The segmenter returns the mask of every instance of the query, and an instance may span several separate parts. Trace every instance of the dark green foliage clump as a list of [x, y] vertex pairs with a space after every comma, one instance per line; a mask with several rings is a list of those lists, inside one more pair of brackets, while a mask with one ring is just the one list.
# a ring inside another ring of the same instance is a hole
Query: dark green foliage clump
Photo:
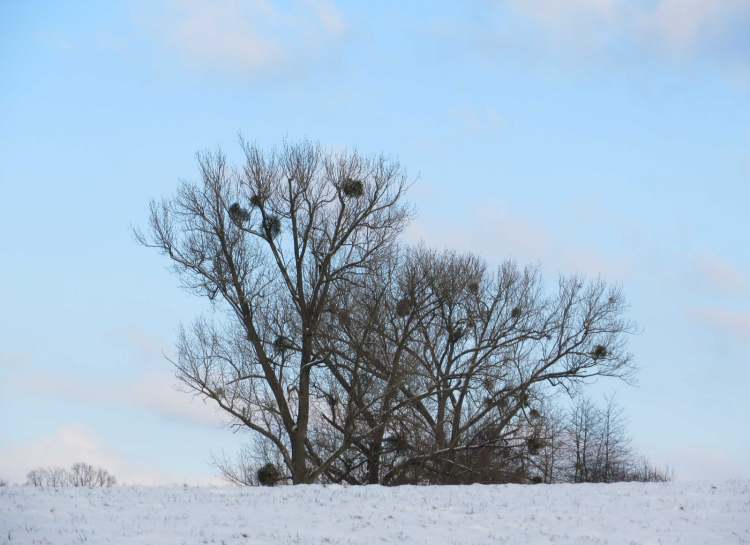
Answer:
[[405, 317], [412, 313], [412, 302], [407, 296], [399, 300], [396, 306], [396, 312], [399, 317]]
[[464, 331], [462, 327], [459, 326], [449, 332], [448, 339], [449, 344], [454, 344], [458, 342], [462, 338]]
[[282, 354], [289, 349], [292, 348], [292, 344], [290, 340], [282, 335], [278, 335], [275, 339], [273, 343], [273, 347], [276, 352]]
[[591, 353], [591, 357], [595, 360], [603, 359], [603, 358], [607, 357], [608, 353], [607, 348], [603, 345], [600, 344], [595, 346]]
[[276, 466], [272, 463], [268, 463], [258, 469], [257, 474], [258, 481], [261, 486], [274, 486], [280, 482], [282, 478], [281, 474]]
[[543, 441], [540, 437], [532, 436], [527, 441], [527, 446], [530, 454], [534, 455], [539, 453], [540, 450], [545, 446]]
[[525, 391], [521, 391], [523, 392], [518, 393], [516, 397], [519, 405], [524, 406], [528, 405], [529, 399], [528, 393]]
[[247, 210], [242, 207], [239, 203], [235, 202], [228, 208], [228, 212], [231, 220], [236, 224], [241, 226], [244, 223], [249, 220], [250, 214]]
[[254, 194], [250, 199], [250, 202], [252, 206], [260, 208], [264, 205], [265, 199], [262, 195], [258, 194]]
[[269, 215], [263, 221], [263, 228], [268, 239], [270, 240], [276, 238], [280, 234], [281, 228], [281, 224], [280, 220], [277, 216]]
[[353, 198], [357, 198], [361, 197], [364, 193], [364, 186], [362, 181], [350, 178], [346, 178], [341, 185], [341, 189], [344, 194], [348, 197]]
[[399, 433], [395, 433], [395, 434], [385, 437], [384, 441], [389, 447], [391, 449], [402, 452], [408, 450], [410, 447], [408, 440], [405, 434]]

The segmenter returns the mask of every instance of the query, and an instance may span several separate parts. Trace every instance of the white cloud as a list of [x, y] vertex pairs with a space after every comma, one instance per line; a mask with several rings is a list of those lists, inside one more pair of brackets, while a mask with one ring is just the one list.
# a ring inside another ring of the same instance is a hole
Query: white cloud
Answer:
[[131, 326], [113, 331], [113, 335], [118, 344], [124, 341], [124, 345], [139, 362], [147, 364], [157, 363], [160, 365], [164, 364], [165, 355], [168, 357], [172, 357], [171, 348], [172, 343], [162, 338], [150, 334], [139, 327]]
[[[0, 443], [0, 476], [15, 483], [23, 483], [28, 471], [35, 468], [53, 466], [67, 468], [77, 462], [84, 462], [106, 469], [117, 478], [120, 484], [143, 484], [148, 485], [178, 483], [185, 480], [185, 476], [147, 469], [129, 462], [121, 455], [105, 445], [93, 431], [78, 424], [67, 424], [60, 427], [50, 434], [36, 437], [28, 440], [12, 444]], [[219, 479], [199, 477], [192, 480], [192, 484], [219, 484]]]
[[655, 6], [652, 11], [648, 11], [641, 15], [644, 27], [663, 44], [673, 50], [687, 50], [692, 48], [722, 32], [726, 26], [732, 23], [736, 16], [750, 15], [750, 0], [660, 0]]
[[619, 0], [509, 0], [513, 9], [548, 26], [562, 29], [578, 25], [585, 21], [590, 22], [607, 20], [616, 16], [621, 7]]
[[178, 390], [174, 379], [163, 374], [152, 373], [143, 377], [127, 389], [129, 393], [125, 396], [126, 400], [136, 406], [141, 407], [165, 417], [178, 419], [193, 424], [212, 427], [218, 427], [223, 425], [228, 421], [222, 413], [213, 403], [204, 402], [195, 395]]
[[194, 395], [179, 390], [176, 380], [168, 370], [147, 372], [129, 381], [115, 381], [104, 377], [81, 379], [48, 369], [42, 369], [29, 365], [23, 368], [11, 369], [4, 378], [3, 390], [13, 395], [40, 396], [46, 399], [69, 401], [86, 404], [95, 408], [110, 407], [125, 407], [143, 410], [155, 417], [176, 420], [189, 425], [217, 428], [225, 426], [228, 421], [221, 411], [213, 404], [203, 401]]
[[[627, 0], [504, 0], [505, 4], [518, 14], [540, 25], [544, 30], [546, 37], [558, 45], [567, 43], [576, 47], [587, 46], [604, 47], [621, 38], [642, 46], [683, 54], [698, 50], [726, 34], [734, 32], [750, 32], [750, 0], [658, 0], [651, 2]], [[738, 20], [744, 28], [737, 28]]]
[[281, 7], [269, 0], [221, 0], [210, 2], [194, 0], [177, 0], [170, 3], [166, 14], [154, 31], [164, 37], [169, 45], [177, 49], [189, 63], [211, 70], [216, 69], [251, 75], [262, 71], [277, 70], [298, 60], [311, 58], [320, 53], [345, 32], [346, 26], [343, 16], [331, 0], [294, 0]]
[[333, 0], [306, 0], [306, 4], [311, 8], [324, 28], [330, 33], [334, 35], [342, 34], [346, 29], [346, 25], [343, 16], [336, 6]]
[[542, 263], [545, 273], [585, 273], [592, 276], [601, 276], [611, 281], [620, 281], [630, 273], [631, 265], [627, 257], [612, 259], [597, 252], [594, 248], [571, 244], [570, 240], [556, 236], [554, 232], [535, 222], [528, 221], [501, 207], [488, 204], [465, 216], [469, 219], [457, 226], [418, 220], [409, 226], [406, 236], [414, 242], [422, 241], [429, 245], [443, 249], [474, 252], [495, 262], [513, 258], [522, 265], [528, 263]]
[[746, 341], [750, 340], [750, 312], [742, 311], [738, 311], [714, 307], [695, 309], [690, 312], [691, 316], [701, 324], [707, 326], [720, 333], [727, 334], [740, 341]]
[[81, 461], [106, 468], [118, 478], [124, 480], [130, 480], [137, 475], [125, 465], [120, 457], [102, 445], [92, 432], [79, 425], [64, 425], [49, 435], [39, 437], [13, 445], [4, 445], [2, 456], [0, 456], [0, 472], [13, 482], [23, 482], [28, 471], [33, 468], [55, 466], [66, 467]]

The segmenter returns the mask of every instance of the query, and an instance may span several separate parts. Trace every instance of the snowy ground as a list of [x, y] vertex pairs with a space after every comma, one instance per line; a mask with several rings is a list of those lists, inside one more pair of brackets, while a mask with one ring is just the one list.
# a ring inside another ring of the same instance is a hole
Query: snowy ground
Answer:
[[106, 490], [68, 489], [55, 491], [16, 486], [0, 488], [0, 544], [274, 544], [372, 544], [385, 543], [420, 544], [598, 544], [750, 544], [750, 482], [744, 481], [720, 483], [685, 483], [647, 484], [426, 487], [362, 487], [314, 486], [261, 489], [161, 487], [117, 487]]

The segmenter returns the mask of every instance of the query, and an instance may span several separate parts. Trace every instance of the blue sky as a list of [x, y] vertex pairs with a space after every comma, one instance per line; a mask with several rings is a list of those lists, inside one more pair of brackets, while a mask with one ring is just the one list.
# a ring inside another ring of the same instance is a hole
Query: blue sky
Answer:
[[640, 370], [637, 388], [606, 381], [590, 388], [595, 398], [614, 392], [627, 411], [635, 446], [657, 463], [672, 465], [680, 479], [750, 478], [750, 403], [748, 399], [750, 331], [750, 0], [480, 0], [468, 2], [199, 1], [141, 1], [105, 3], [3, 2], [0, 6], [0, 282], [0, 476], [19, 482], [32, 466], [88, 461], [106, 465], [125, 482], [208, 482], [215, 478], [210, 456], [235, 450], [247, 437], [229, 431], [211, 409], [176, 389], [166, 360], [179, 323], [208, 310], [204, 302], [180, 290], [160, 257], [134, 244], [130, 228], [145, 221], [147, 200], [172, 193], [179, 179], [194, 178], [196, 150], [220, 147], [236, 158], [238, 133], [269, 147], [287, 138], [311, 137], [331, 148], [351, 147], [398, 156], [416, 181], [410, 196], [419, 216], [405, 235], [409, 241], [478, 252], [494, 263], [506, 258], [540, 264], [551, 283], [557, 274], [578, 272], [622, 285], [639, 328], [630, 345]]

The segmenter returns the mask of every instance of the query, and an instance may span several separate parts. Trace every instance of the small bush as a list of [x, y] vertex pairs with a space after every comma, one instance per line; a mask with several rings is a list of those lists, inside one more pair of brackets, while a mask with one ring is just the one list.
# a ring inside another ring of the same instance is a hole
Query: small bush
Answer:
[[263, 486], [274, 486], [281, 481], [282, 477], [277, 467], [272, 463], [268, 463], [257, 470], [257, 476], [259, 484]]

